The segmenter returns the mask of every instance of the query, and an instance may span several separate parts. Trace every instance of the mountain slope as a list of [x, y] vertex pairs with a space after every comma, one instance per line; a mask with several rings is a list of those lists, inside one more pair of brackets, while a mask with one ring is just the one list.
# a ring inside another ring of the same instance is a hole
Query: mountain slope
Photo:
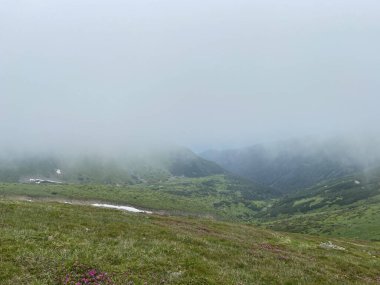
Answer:
[[41, 178], [73, 183], [127, 184], [132, 184], [147, 181], [158, 181], [173, 176], [196, 177], [203, 177], [218, 174], [224, 174], [227, 172], [219, 166], [196, 155], [188, 149], [176, 147], [174, 148], [165, 148], [142, 152], [125, 154], [126, 153], [107, 155], [109, 154], [95, 153], [77, 154], [71, 153], [66, 155], [62, 154], [44, 154], [10, 155], [0, 157], [0, 181], [5, 182], [12, 182], [25, 181], [31, 178]]
[[276, 202], [258, 215], [262, 221], [274, 229], [288, 231], [308, 233], [327, 234], [329, 235], [380, 240], [380, 168], [370, 170], [335, 180], [323, 182], [305, 191], [301, 191], [292, 194]]
[[346, 176], [380, 164], [380, 150], [378, 142], [375, 140], [366, 139], [360, 140], [340, 138], [320, 140], [316, 139], [291, 140], [263, 145], [258, 145], [246, 148], [232, 150], [218, 151], [208, 151], [201, 154], [204, 158], [215, 162], [231, 172], [286, 193], [310, 187], [322, 181]]
[[[171, 147], [151, 149], [130, 154], [107, 155], [99, 153], [91, 154], [61, 156], [57, 155], [12, 156], [7, 159], [0, 160], [0, 181], [6, 184], [0, 184], [0, 192], [9, 195], [27, 195], [31, 197], [45, 197], [69, 199], [75, 199], [89, 198], [116, 203], [133, 203], [137, 206], [157, 208], [164, 210], [203, 215], [212, 215], [230, 219], [250, 219], [262, 206], [263, 200], [270, 199], [279, 195], [277, 191], [229, 173], [214, 163], [199, 157], [186, 148]], [[53, 183], [63, 182], [71, 185], [39, 185], [41, 183]], [[12, 182], [37, 183], [38, 185], [32, 185], [8, 184]]]
[[78, 201], [89, 200], [113, 204], [130, 205], [142, 208], [180, 215], [211, 216], [225, 220], [249, 220], [267, 204], [266, 200], [277, 196], [276, 192], [271, 189], [231, 175], [215, 175], [197, 178], [172, 177], [164, 181], [153, 183], [139, 183], [132, 185], [113, 185], [85, 184], [78, 185], [72, 184], [40, 184], [0, 183], [0, 196], [28, 198], [26, 199], [47, 199], [55, 201]]
[[1, 284], [65, 284], [66, 279], [75, 284], [82, 280], [84, 274], [88, 277], [105, 272], [108, 281], [101, 284], [254, 284], [375, 284], [379, 281], [380, 245], [374, 242], [336, 239], [275, 232], [237, 223], [218, 222], [210, 219], [201, 219], [156, 215], [132, 214], [119, 211], [85, 206], [53, 203], [27, 202], [0, 200], [0, 250], [3, 254], [0, 260], [0, 276]]

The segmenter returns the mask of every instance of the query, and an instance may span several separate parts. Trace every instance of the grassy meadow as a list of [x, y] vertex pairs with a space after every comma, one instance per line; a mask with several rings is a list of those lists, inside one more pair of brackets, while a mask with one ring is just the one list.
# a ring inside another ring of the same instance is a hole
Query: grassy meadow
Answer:
[[55, 200], [59, 199], [72, 200], [87, 200], [108, 202], [116, 204], [126, 204], [151, 210], [165, 212], [177, 215], [210, 216], [216, 217], [220, 219], [237, 220], [242, 221], [252, 219], [253, 215], [262, 209], [268, 202], [264, 200], [265, 196], [261, 192], [263, 187], [259, 186], [256, 194], [255, 189], [255, 185], [242, 183], [242, 181], [237, 179], [232, 179], [223, 175], [212, 176], [199, 178], [178, 178], [152, 184], [147, 183], [123, 186], [93, 184], [83, 185], [63, 184], [59, 185], [49, 184], [36, 184], [4, 183], [0, 184], [0, 197], [18, 196], [22, 196]]
[[264, 224], [272, 229], [284, 231], [354, 238], [380, 241], [380, 170], [376, 169], [375, 171], [364, 174], [346, 177], [341, 179], [325, 182], [295, 194], [295, 195], [276, 200], [266, 212], [262, 212], [256, 215], [260, 224]]
[[380, 204], [370, 204], [362, 203], [355, 206], [323, 210], [310, 213], [298, 214], [290, 216], [280, 216], [270, 220], [262, 221], [261, 225], [274, 230], [303, 233], [340, 237], [346, 237], [358, 239], [364, 239], [376, 241], [380, 241]]
[[85, 270], [94, 270], [108, 273], [108, 282], [98, 284], [378, 284], [380, 280], [380, 243], [334, 238], [327, 239], [335, 245], [345, 248], [344, 250], [322, 248], [320, 244], [328, 241], [325, 237], [275, 232], [237, 223], [231, 223], [202, 218], [188, 217], [177, 217], [153, 214], [134, 214], [116, 210], [104, 209], [89, 206], [37, 201], [32, 202], [1, 198], [0, 203], [0, 276], [1, 284], [64, 284], [67, 278], [80, 278]]

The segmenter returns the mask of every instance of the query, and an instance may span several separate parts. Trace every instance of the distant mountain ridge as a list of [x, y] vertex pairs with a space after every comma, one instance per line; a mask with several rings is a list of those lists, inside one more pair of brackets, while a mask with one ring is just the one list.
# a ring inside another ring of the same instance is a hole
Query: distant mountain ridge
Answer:
[[26, 181], [29, 179], [51, 179], [64, 182], [75, 183], [123, 184], [132, 184], [147, 181], [158, 181], [172, 176], [199, 177], [227, 173], [224, 169], [215, 163], [199, 157], [187, 148], [177, 147], [173, 148], [161, 148], [133, 154], [127, 154], [109, 155], [93, 153], [79, 154], [67, 154], [55, 153], [47, 154], [3, 155], [0, 159], [0, 182], [15, 182]]
[[291, 140], [237, 149], [217, 151], [212, 150], [201, 153], [200, 156], [216, 163], [231, 172], [266, 186], [272, 187], [284, 193], [286, 193], [310, 187], [321, 181], [338, 178], [380, 165], [380, 145], [377, 140], [351, 140], [343, 138], [325, 139], [327, 140], [303, 139]]

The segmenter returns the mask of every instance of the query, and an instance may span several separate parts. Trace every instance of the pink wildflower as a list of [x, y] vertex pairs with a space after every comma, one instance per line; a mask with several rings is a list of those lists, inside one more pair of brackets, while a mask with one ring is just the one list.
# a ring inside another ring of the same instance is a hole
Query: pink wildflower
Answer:
[[97, 270], [93, 269], [89, 271], [88, 274], [93, 277], [94, 276], [96, 275], [96, 271]]

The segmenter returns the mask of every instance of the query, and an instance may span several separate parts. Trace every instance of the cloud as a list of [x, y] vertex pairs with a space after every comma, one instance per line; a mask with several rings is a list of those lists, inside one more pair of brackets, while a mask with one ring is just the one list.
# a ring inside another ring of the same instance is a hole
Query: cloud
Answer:
[[282, 1], [169, 1], [77, 1], [69, 0], [57, 2], [37, 0], [21, 1], [3, 1], [0, 16], [0, 130], [4, 137], [2, 143], [45, 145], [54, 143], [73, 144], [108, 144], [130, 141], [169, 141], [194, 147], [221, 145], [249, 144], [257, 141], [304, 135], [362, 131], [379, 132], [375, 122], [380, 120], [379, 102], [380, 43], [378, 13], [380, 5], [377, 1]]

